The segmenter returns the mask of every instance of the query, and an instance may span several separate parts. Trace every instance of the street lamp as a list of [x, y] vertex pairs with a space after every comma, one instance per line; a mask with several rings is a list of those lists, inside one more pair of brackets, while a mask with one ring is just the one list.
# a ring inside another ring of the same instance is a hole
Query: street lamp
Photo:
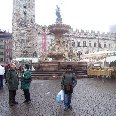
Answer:
[[79, 61], [81, 57], [80, 56], [83, 54], [81, 53], [83, 52], [79, 51], [78, 50], [77, 55], [79, 58]]
[[95, 35], [95, 37], [97, 40], [97, 50], [99, 53], [99, 39], [98, 35]]
[[99, 53], [99, 36], [98, 39], [98, 50], [97, 50]]

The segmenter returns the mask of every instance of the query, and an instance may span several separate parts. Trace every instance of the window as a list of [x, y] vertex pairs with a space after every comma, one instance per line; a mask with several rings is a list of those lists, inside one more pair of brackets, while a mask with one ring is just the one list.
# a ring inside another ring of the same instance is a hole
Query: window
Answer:
[[0, 52], [0, 55], [4, 55], [4, 52]]
[[26, 5], [22, 6], [26, 9]]
[[3, 40], [0, 40], [0, 42], [3, 42]]
[[89, 43], [89, 47], [91, 47], [91, 43]]
[[6, 62], [9, 62], [9, 59], [7, 57]]
[[0, 58], [0, 62], [3, 62], [3, 58]]
[[105, 42], [104, 44], [104, 48], [106, 48], [107, 47]]
[[94, 47], [97, 47], [97, 43], [94, 43]]
[[80, 42], [77, 42], [77, 47], [80, 47]]
[[0, 45], [0, 49], [4, 49], [4, 45]]
[[6, 49], [9, 49], [9, 46], [6, 46]]
[[111, 47], [110, 43], [109, 45], [109, 49]]
[[83, 47], [86, 47], [86, 41], [83, 41]]
[[9, 52], [6, 52], [6, 56], [10, 55], [9, 54]]
[[102, 48], [101, 43], [99, 43], [98, 46], [100, 48]]
[[89, 47], [91, 47], [91, 41], [89, 41]]

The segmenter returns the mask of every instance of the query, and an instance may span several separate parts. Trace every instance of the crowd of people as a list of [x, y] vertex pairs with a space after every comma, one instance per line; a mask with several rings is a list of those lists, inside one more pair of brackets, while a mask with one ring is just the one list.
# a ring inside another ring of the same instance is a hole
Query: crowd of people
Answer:
[[13, 106], [19, 103], [15, 100], [16, 92], [17, 91], [19, 87], [18, 88], [19, 84], [19, 81], [21, 81], [21, 84], [20, 89], [22, 89], [24, 93], [25, 100], [24, 103], [29, 103], [31, 101], [30, 96], [29, 87], [30, 89], [30, 84], [32, 79], [31, 78], [31, 73], [30, 66], [28, 64], [24, 64], [26, 65], [22, 68], [17, 69], [16, 65], [13, 63], [6, 65], [5, 68], [1, 66], [0, 69], [0, 89], [3, 88], [3, 78], [5, 78], [5, 84], [7, 84], [9, 92], [9, 105], [11, 106]]
[[[19, 103], [15, 100], [16, 92], [17, 91], [19, 87], [18, 88], [19, 84], [19, 81], [21, 81], [20, 89], [23, 90], [25, 99], [24, 103], [30, 103], [31, 101], [30, 94], [29, 90], [32, 79], [31, 73], [30, 66], [29, 64], [24, 64], [26, 65], [22, 68], [21, 66], [17, 71], [17, 68], [15, 64], [13, 63], [9, 64], [5, 67], [5, 71], [1, 65], [0, 70], [1, 68], [0, 73], [0, 88], [3, 88], [3, 75], [5, 79], [5, 83], [7, 84], [9, 92], [9, 105], [11, 106], [13, 106]], [[67, 66], [66, 70], [62, 77], [61, 86], [61, 90], [65, 91], [64, 92], [64, 110], [67, 111], [67, 110], [72, 108], [71, 105], [71, 100], [74, 86], [75, 87], [77, 83], [75, 76], [75, 75], [72, 70], [72, 68], [69, 64], [69, 66]]]

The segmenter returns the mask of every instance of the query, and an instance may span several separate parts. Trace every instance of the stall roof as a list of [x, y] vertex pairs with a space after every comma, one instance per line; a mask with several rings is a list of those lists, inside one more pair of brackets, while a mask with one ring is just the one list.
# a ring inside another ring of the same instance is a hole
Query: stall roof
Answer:
[[27, 61], [32, 60], [32, 62], [38, 62], [39, 58], [16, 58], [12, 60], [15, 61], [24, 61], [22, 60]]

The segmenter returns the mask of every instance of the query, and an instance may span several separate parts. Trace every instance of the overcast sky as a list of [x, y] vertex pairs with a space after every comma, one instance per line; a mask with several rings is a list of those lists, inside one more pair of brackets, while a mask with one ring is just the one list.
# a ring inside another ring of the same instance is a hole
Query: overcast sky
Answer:
[[[55, 23], [56, 16], [55, 14], [56, 4], [59, 4], [61, 8], [61, 13], [63, 21], [63, 23], [71, 25], [73, 28], [89, 30], [92, 30], [108, 32], [109, 30], [110, 25], [116, 24], [116, 0], [35, 0], [36, 6], [35, 11], [36, 9], [36, 23], [40, 24], [41, 25], [48, 25], [54, 23]], [[1, 0], [0, 5], [0, 29], [6, 30], [11, 32], [12, 28], [12, 14], [13, 0]]]

